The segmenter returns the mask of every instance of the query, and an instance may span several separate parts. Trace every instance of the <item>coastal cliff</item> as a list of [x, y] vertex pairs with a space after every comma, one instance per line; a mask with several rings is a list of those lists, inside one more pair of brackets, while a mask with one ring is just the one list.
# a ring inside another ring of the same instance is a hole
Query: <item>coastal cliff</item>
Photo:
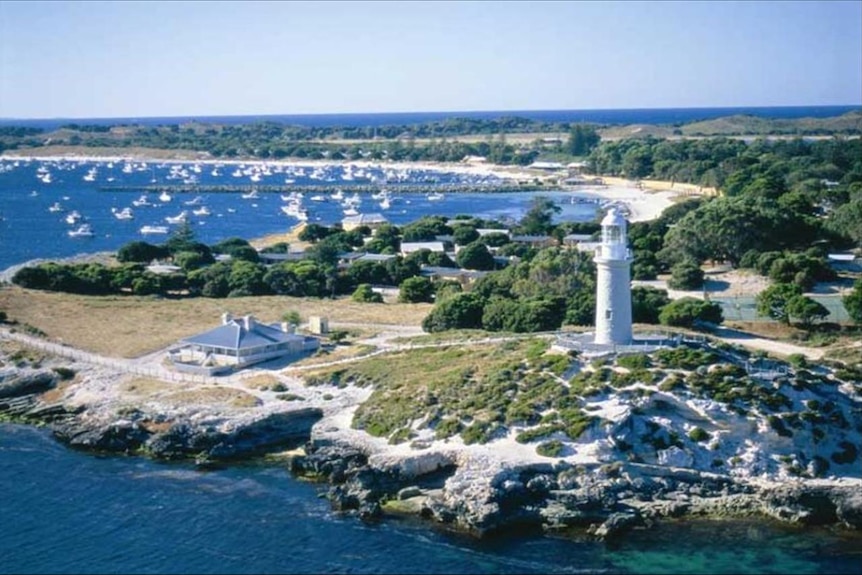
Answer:
[[[599, 391], [588, 391], [582, 408], [595, 415], [575, 440], [558, 431], [534, 441], [515, 441], [519, 427], [503, 428], [479, 442], [465, 442], [461, 434], [437, 439], [431, 426], [418, 424], [410, 442], [371, 434], [356, 427], [358, 411], [379, 389], [348, 383], [292, 380], [287, 388], [295, 401], [275, 400], [271, 390], [240, 396], [236, 380], [212, 387], [183, 383], [156, 385], [132, 379], [127, 374], [51, 356], [32, 358], [6, 352], [0, 365], [0, 417], [50, 426], [56, 438], [73, 448], [99, 452], [142, 454], [161, 459], [192, 459], [204, 468], [248, 457], [287, 452], [288, 465], [295, 474], [323, 481], [334, 509], [372, 520], [399, 513], [416, 514], [434, 523], [482, 536], [516, 528], [563, 532], [569, 529], [586, 530], [597, 538], [610, 538], [673, 516], [761, 516], [804, 525], [836, 525], [862, 530], [862, 480], [858, 471], [858, 447], [861, 438], [859, 385], [838, 380], [829, 370], [800, 370], [758, 387], [737, 374], [733, 381], [716, 366], [690, 371], [689, 379], [646, 392], [642, 384], [598, 385]], [[693, 397], [709, 381], [728, 383], [747, 403]], [[555, 437], [561, 447], [556, 453], [543, 455], [537, 444]], [[582, 379], [607, 366], [583, 366]]]

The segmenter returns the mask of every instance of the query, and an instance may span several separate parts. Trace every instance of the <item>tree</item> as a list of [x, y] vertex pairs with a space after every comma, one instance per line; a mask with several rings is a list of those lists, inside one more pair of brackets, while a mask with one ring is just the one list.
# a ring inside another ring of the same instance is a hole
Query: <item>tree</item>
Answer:
[[786, 311], [789, 318], [796, 318], [806, 330], [811, 328], [812, 324], [816, 321], [821, 321], [829, 315], [828, 309], [820, 303], [804, 295], [796, 295], [789, 299], [786, 306]]
[[568, 153], [574, 156], [586, 156], [600, 141], [600, 137], [593, 127], [583, 124], [576, 124], [571, 129], [567, 145], [567, 149]]
[[511, 242], [511, 238], [508, 234], [501, 232], [492, 232], [480, 237], [480, 241], [490, 247], [500, 247]]
[[[172, 234], [170, 238], [163, 244], [170, 254], [174, 254], [181, 251], [199, 251], [198, 243], [193, 229], [190, 223], [186, 221], [179, 226]], [[209, 251], [208, 245], [206, 250]]]
[[229, 297], [262, 295], [270, 293], [269, 287], [264, 280], [267, 269], [262, 265], [242, 260], [232, 260], [231, 267], [228, 277]]
[[672, 301], [663, 307], [659, 315], [661, 325], [690, 328], [698, 322], [707, 322], [719, 325], [723, 320], [721, 306], [717, 303], [705, 301], [691, 297], [684, 297]]
[[459, 225], [454, 228], [453, 235], [453, 240], [456, 245], [463, 246], [467, 245], [478, 240], [480, 236], [476, 229], [470, 226]]
[[298, 238], [302, 241], [314, 243], [336, 232], [328, 227], [313, 223], [306, 225], [299, 233]]
[[790, 323], [790, 317], [787, 308], [788, 303], [793, 297], [802, 295], [802, 289], [799, 285], [790, 283], [779, 283], [772, 285], [760, 293], [756, 297], [756, 310], [758, 315], [788, 324]]
[[649, 286], [636, 286], [631, 289], [632, 301], [632, 322], [639, 323], [656, 324], [660, 323], [660, 314], [663, 308], [671, 302], [666, 291]]
[[671, 271], [671, 277], [668, 282], [668, 287], [677, 290], [694, 290], [703, 287], [704, 281], [704, 272], [698, 264], [689, 260], [685, 260], [672, 266]]
[[204, 267], [213, 263], [213, 257], [207, 258], [198, 252], [190, 251], [181, 251], [174, 254], [173, 259], [174, 263], [183, 269], [183, 271], [188, 272]]
[[474, 270], [494, 270], [495, 264], [493, 256], [488, 249], [483, 243], [477, 241], [461, 248], [456, 255], [456, 262], [460, 268]]
[[360, 284], [351, 296], [352, 301], [363, 303], [382, 303], [383, 299], [381, 294], [374, 291], [370, 284]]
[[164, 247], [155, 245], [142, 241], [133, 241], [126, 244], [119, 249], [117, 253], [117, 260], [122, 263], [130, 262], [149, 263], [149, 262], [167, 257], [168, 252]]
[[532, 199], [529, 209], [520, 222], [518, 228], [521, 233], [526, 234], [540, 235], [549, 233], [553, 226], [552, 221], [554, 215], [561, 212], [562, 208], [550, 199], [543, 196], [538, 196]]
[[857, 279], [854, 284], [853, 289], [846, 295], [842, 297], [842, 302], [850, 318], [857, 324], [862, 324], [862, 279]]
[[433, 283], [427, 278], [420, 276], [405, 279], [400, 285], [398, 300], [399, 302], [410, 303], [433, 302], [434, 298], [435, 290]]
[[431, 333], [454, 329], [477, 329], [482, 327], [483, 300], [474, 293], [458, 293], [439, 301], [421, 324], [424, 330]]

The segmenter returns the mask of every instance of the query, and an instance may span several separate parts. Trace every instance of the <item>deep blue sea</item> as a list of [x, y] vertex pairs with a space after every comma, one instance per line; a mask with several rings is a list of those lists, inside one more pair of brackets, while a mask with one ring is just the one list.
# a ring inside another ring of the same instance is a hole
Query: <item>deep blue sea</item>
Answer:
[[518, 117], [547, 122], [580, 122], [600, 124], [673, 124], [706, 120], [733, 115], [750, 115], [767, 118], [786, 119], [809, 117], [819, 118], [836, 116], [862, 108], [858, 105], [821, 106], [739, 107], [667, 108], [635, 109], [539, 110], [421, 112], [269, 115], [144, 117], [71, 119], [67, 118], [19, 119], [0, 118], [0, 126], [8, 125], [34, 127], [52, 130], [65, 124], [75, 123], [89, 125], [137, 124], [148, 126], [180, 124], [190, 122], [226, 124], [242, 124], [267, 121], [288, 125], [329, 127], [351, 127], [418, 124], [454, 118], [464, 118], [482, 120], [491, 120], [503, 117]]
[[0, 523], [0, 573], [525, 573], [777, 573], [859, 573], [862, 545], [861, 534], [786, 527], [762, 521], [687, 522], [631, 533], [616, 544], [602, 544], [572, 533], [568, 538], [518, 533], [482, 541], [443, 531], [425, 522], [392, 518], [373, 525], [332, 511], [327, 501], [319, 496], [324, 487], [295, 480], [283, 467], [248, 465], [201, 473], [188, 464], [157, 463], [143, 458], [96, 456], [70, 450], [55, 441], [45, 429], [0, 423], [0, 481], [4, 518]]
[[[150, 205], [136, 206], [132, 203], [142, 196], [140, 188], [127, 191], [104, 191], [102, 187], [114, 185], [145, 186], [195, 181], [202, 184], [275, 185], [287, 184], [333, 186], [337, 184], [383, 182], [421, 183], [496, 182], [494, 177], [413, 170], [398, 170], [388, 167], [347, 172], [344, 167], [287, 166], [261, 163], [224, 164], [100, 161], [0, 160], [0, 270], [36, 258], [57, 258], [92, 252], [113, 251], [134, 240], [162, 243], [168, 235], [143, 235], [141, 227], [163, 225], [175, 229], [166, 219], [186, 212], [199, 240], [209, 245], [233, 236], [249, 240], [273, 233], [284, 233], [300, 222], [280, 209], [287, 203], [281, 193], [261, 192], [256, 199], [243, 198], [243, 193], [203, 192], [195, 205], [186, 205], [199, 195], [187, 193], [174, 194], [169, 201], [160, 201], [157, 193], [147, 194]], [[430, 200], [425, 193], [392, 193], [389, 207], [384, 209], [371, 193], [362, 194], [357, 209], [361, 214], [378, 213], [394, 224], [403, 225], [426, 215], [473, 215], [489, 219], [520, 219], [528, 209], [535, 193], [471, 193], [445, 194], [442, 200]], [[345, 215], [343, 203], [331, 199], [331, 194], [306, 193], [302, 199], [309, 222], [330, 225], [341, 221]], [[595, 218], [596, 204], [571, 203], [572, 193], [550, 190], [542, 195], [555, 199], [562, 208], [557, 218], [582, 221]], [[94, 235], [90, 237], [71, 237], [68, 232], [89, 223]], [[66, 217], [75, 210], [84, 218], [74, 224], [66, 223]], [[130, 208], [133, 219], [117, 219], [114, 212]], [[203, 206], [208, 207], [210, 215], [194, 215]], [[314, 195], [323, 195], [326, 201], [314, 201]], [[63, 211], [50, 211], [55, 204]]]

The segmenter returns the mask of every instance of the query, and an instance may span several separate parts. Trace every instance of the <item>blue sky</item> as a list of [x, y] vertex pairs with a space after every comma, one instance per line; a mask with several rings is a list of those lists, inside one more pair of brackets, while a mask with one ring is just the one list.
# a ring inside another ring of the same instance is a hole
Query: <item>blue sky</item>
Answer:
[[172, 2], [47, 2], [0, 0], [0, 118], [64, 118], [494, 110], [522, 110], [862, 104], [862, 1], [751, 1], [577, 2], [456, 1]]

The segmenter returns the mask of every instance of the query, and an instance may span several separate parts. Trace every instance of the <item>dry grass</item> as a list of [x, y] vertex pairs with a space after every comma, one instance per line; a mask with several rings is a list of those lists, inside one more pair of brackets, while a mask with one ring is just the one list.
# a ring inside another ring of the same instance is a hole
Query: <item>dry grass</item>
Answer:
[[254, 407], [260, 404], [261, 400], [245, 392], [236, 389], [219, 387], [200, 387], [200, 388], [185, 390], [163, 396], [164, 401], [182, 405], [212, 405], [217, 403], [221, 403], [240, 408], [247, 407]]
[[269, 374], [259, 374], [251, 377], [243, 378], [241, 381], [244, 386], [251, 389], [263, 390], [270, 389], [281, 381], [276, 376]]
[[4, 155], [20, 157], [105, 157], [117, 157], [144, 160], [198, 160], [210, 158], [212, 156], [207, 152], [187, 150], [175, 150], [139, 147], [97, 147], [66, 145], [50, 145], [29, 149], [25, 148], [4, 151]]
[[0, 287], [0, 309], [7, 311], [10, 319], [33, 326], [45, 332], [50, 340], [63, 342], [77, 348], [109, 356], [132, 358], [160, 350], [184, 338], [218, 326], [222, 312], [229, 312], [237, 316], [251, 313], [262, 322], [277, 322], [288, 310], [298, 310], [304, 318], [314, 315], [328, 317], [331, 325], [338, 322], [418, 326], [430, 310], [432, 304], [401, 304], [369, 305], [353, 302], [346, 298], [337, 299], [295, 298], [279, 296], [248, 297], [223, 299], [196, 298], [184, 299], [162, 299], [133, 296], [106, 296], [98, 297], [27, 290], [14, 286]]
[[170, 389], [175, 389], [175, 386], [164, 381], [153, 378], [141, 377], [137, 377], [133, 379], [122, 383], [118, 386], [123, 393], [134, 394], [140, 396], [155, 396]]
[[291, 363], [291, 367], [296, 367], [314, 365], [322, 363], [364, 356], [374, 351], [375, 347], [367, 345], [351, 345], [349, 346], [337, 346], [331, 351], [322, 353], [320, 352], [314, 355]]

